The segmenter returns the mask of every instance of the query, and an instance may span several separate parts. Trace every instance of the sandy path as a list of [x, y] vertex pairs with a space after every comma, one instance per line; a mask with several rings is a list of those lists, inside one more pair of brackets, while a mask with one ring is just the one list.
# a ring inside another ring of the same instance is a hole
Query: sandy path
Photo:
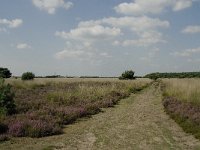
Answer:
[[165, 114], [161, 101], [162, 98], [159, 89], [154, 85], [135, 95], [133, 94], [128, 98], [121, 101], [120, 104], [113, 108], [103, 109], [106, 112], [95, 115], [89, 119], [83, 119], [72, 125], [68, 125], [64, 130], [65, 134], [57, 136], [48, 137], [39, 139], [23, 138], [14, 139], [10, 141], [0, 144], [0, 149], [44, 149], [48, 150], [55, 149], [67, 149], [71, 150], [76, 149], [105, 149], [109, 150], [113, 149], [148, 150], [157, 150], [181, 149], [185, 150], [190, 149], [200, 149], [200, 141], [194, 138], [194, 137], [183, 132], [181, 128], [172, 120]]

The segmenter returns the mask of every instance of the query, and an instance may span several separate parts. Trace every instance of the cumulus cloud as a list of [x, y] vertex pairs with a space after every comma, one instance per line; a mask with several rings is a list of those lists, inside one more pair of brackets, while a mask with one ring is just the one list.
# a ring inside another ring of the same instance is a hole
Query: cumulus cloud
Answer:
[[31, 46], [25, 43], [20, 43], [16, 45], [16, 48], [19, 49], [27, 49], [31, 48]]
[[148, 32], [141, 33], [140, 38], [136, 40], [126, 40], [121, 43], [122, 46], [147, 46], [159, 43], [163, 43], [167, 41], [163, 40], [162, 35], [160, 32], [154, 31], [146, 31]]
[[105, 58], [109, 58], [113, 57], [106, 52], [90, 51], [83, 49], [65, 49], [61, 51], [56, 53], [55, 56], [55, 58], [59, 60], [70, 59], [76, 59], [82, 61], [88, 61], [97, 60], [99, 56]]
[[130, 17], [124, 16], [126, 17], [118, 17], [120, 18], [113, 17], [105, 18], [98, 20], [93, 20], [80, 22], [78, 26], [81, 27], [87, 27], [101, 24], [105, 24], [110, 25], [114, 27], [123, 28], [127, 28], [131, 29], [135, 31], [140, 31], [149, 29], [162, 28], [168, 28], [170, 25], [171, 24], [167, 21], [163, 21], [157, 18], [151, 18], [146, 16], [138, 17]]
[[61, 8], [63, 8], [67, 10], [68, 9], [72, 7], [73, 5], [73, 3], [68, 1], [68, 2], [63, 1], [65, 0], [32, 0], [33, 4], [40, 9], [45, 11], [49, 13], [50, 14], [55, 14], [56, 10], [56, 9]]
[[[123, 35], [123, 29], [130, 30], [135, 34], [132, 35], [138, 36], [139, 39], [123, 40], [125, 41], [114, 40], [114, 41], [112, 44], [112, 45], [117, 46], [121, 45], [124, 46], [147, 46], [155, 44], [162, 42], [164, 42], [166, 41], [161, 38], [163, 38], [162, 33], [161, 33], [157, 30], [160, 28], [167, 28], [171, 25], [170, 24], [169, 22], [165, 20], [163, 21], [157, 18], [151, 18], [146, 16], [138, 17], [130, 17], [124, 16], [126, 17], [118, 17], [120, 18], [113, 17], [105, 18], [97, 20], [95, 20], [83, 21], [79, 23], [78, 28], [90, 28], [90, 26], [105, 25], [121, 29], [121, 35]], [[66, 37], [66, 34], [63, 33], [63, 37]]]
[[0, 19], [0, 25], [4, 25], [10, 28], [16, 28], [22, 25], [23, 24], [23, 20], [21, 19], [15, 19], [11, 20], [5, 19]]
[[73, 58], [78, 58], [83, 55], [85, 54], [85, 52], [81, 50], [75, 50], [77, 51], [71, 50], [62, 50], [64, 51], [59, 51], [61, 52], [56, 53], [55, 57], [58, 59]]
[[122, 3], [115, 7], [114, 8], [117, 13], [119, 13], [127, 15], [133, 15], [150, 14], [148, 13], [154, 14], [158, 14], [164, 11], [165, 11], [166, 8], [170, 8], [174, 11], [179, 11], [181, 10], [192, 6], [193, 0], [136, 0], [130, 3], [125, 3], [127, 2]]
[[57, 31], [55, 35], [69, 40], [70, 39], [82, 41], [92, 43], [90, 42], [99, 41], [97, 42], [102, 41], [109, 39], [115, 39], [119, 37], [119, 36], [123, 36], [123, 30], [130, 30], [134, 33], [136, 34], [132, 34], [139, 37], [139, 39], [130, 40], [126, 40], [122, 42], [117, 41], [119, 40], [114, 40], [113, 45], [119, 45], [128, 46], [132, 45], [139, 46], [146, 46], [154, 44], [165, 41], [162, 38], [162, 34], [158, 31], [156, 31], [160, 28], [168, 28], [171, 24], [167, 21], [163, 21], [157, 18], [152, 18], [145, 16], [141, 16], [143, 17], [118, 17], [120, 18], [113, 17], [105, 18], [97, 20], [95, 20], [83, 21], [79, 23], [77, 28], [73, 29], [68, 32], [62, 31], [61, 32]]
[[146, 62], [151, 63], [153, 59], [154, 60], [155, 59], [160, 50], [161, 49], [155, 48], [151, 50], [149, 50], [151, 51], [147, 53], [146, 56], [140, 57], [139, 59]]
[[[60, 60], [61, 59], [65, 59], [70, 58], [82, 60], [90, 60], [100, 58], [111, 58], [112, 56], [104, 50], [99, 48], [113, 46], [150, 46], [159, 43], [167, 42], [163, 38], [163, 36], [159, 29], [164, 29], [170, 27], [170, 23], [165, 20], [161, 20], [158, 18], [151, 18], [147, 16], [135, 17], [125, 16], [123, 17], [109, 17], [96, 20], [92, 20], [84, 21], [79, 22], [77, 27], [68, 31], [56, 31], [55, 35], [62, 38], [66, 40], [67, 47], [66, 49], [55, 54], [55, 58]], [[132, 34], [127, 34], [127, 32], [130, 33]], [[130, 39], [125, 39], [128, 37]]]
[[182, 33], [188, 34], [186, 33], [191, 34], [200, 33], [200, 26], [188, 26], [182, 30]]
[[200, 53], [200, 47], [196, 48], [190, 49], [187, 49], [183, 51], [178, 51], [171, 53], [171, 55], [181, 57], [189, 57], [195, 54]]
[[191, 7], [192, 6], [193, 0], [176, 0], [178, 1], [174, 2], [173, 6], [173, 10], [175, 11], [179, 11], [184, 9], [187, 8]]
[[93, 25], [95, 26], [80, 27], [70, 30], [70, 32], [64, 32], [66, 31], [59, 32], [58, 30], [55, 34], [55, 35], [66, 39], [83, 40], [90, 40], [92, 41], [101, 39], [103, 40], [112, 38], [117, 36], [120, 35], [121, 31], [119, 28], [111, 27], [113, 28], [107, 27], [105, 27], [101, 25]]

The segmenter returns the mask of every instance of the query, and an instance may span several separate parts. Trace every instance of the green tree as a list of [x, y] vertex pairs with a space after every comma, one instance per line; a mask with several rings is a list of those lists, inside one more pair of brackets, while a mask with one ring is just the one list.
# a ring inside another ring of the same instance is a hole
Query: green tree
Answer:
[[131, 70], [126, 70], [128, 71], [123, 72], [121, 76], [120, 75], [119, 79], [135, 79], [134, 75], [135, 73], [135, 72]]
[[6, 68], [0, 68], [0, 77], [3, 78], [10, 78], [12, 74], [11, 74], [10, 70], [9, 70]]
[[35, 78], [35, 74], [31, 72], [26, 72], [22, 74], [22, 78], [20, 79], [25, 80], [33, 80]]

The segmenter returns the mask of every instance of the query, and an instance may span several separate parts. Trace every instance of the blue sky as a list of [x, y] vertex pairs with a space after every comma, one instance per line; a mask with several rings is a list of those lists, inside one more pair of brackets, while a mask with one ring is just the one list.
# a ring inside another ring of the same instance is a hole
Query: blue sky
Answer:
[[110, 76], [119, 76], [124, 70], [131, 69], [135, 71], [137, 75], [143, 75], [152, 72], [171, 72], [194, 71], [200, 71], [200, 0], [100, 0], [14, 0], [1, 0], [0, 5], [0, 66], [9, 68], [14, 75], [20, 75], [26, 71], [31, 71], [38, 75], [49, 75], [56, 74], [74, 76], [87, 75]]

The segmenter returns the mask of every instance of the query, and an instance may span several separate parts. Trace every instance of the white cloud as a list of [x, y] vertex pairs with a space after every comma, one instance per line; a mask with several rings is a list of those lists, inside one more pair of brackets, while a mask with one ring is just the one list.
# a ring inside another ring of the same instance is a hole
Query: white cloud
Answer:
[[149, 31], [147, 32], [141, 33], [140, 38], [136, 40], [126, 40], [121, 43], [122, 46], [147, 46], [159, 43], [163, 43], [167, 41], [163, 40], [162, 35], [160, 32], [154, 31]]
[[156, 30], [158, 30], [158, 28], [168, 28], [170, 25], [171, 24], [167, 21], [163, 21], [157, 18], [152, 18], [145, 16], [141, 16], [143, 17], [124, 17], [114, 18], [116, 17], [105, 18], [98, 20], [92, 20], [80, 22], [78, 26], [80, 28], [84, 27], [88, 27], [98, 25], [109, 25], [113, 27], [120, 28], [123, 32], [123, 29], [127, 29], [130, 30], [136, 34], [132, 34], [135, 35], [139, 37], [139, 39], [125, 40], [122, 42], [118, 41], [120, 40], [116, 40], [111, 44], [115, 46], [121, 45], [124, 46], [133, 46], [131, 45], [138, 46], [147, 46], [155, 44], [162, 42], [166, 42], [162, 39], [162, 33]]
[[144, 62], [150, 63], [155, 59], [160, 50], [157, 48], [155, 48], [151, 50], [146, 54], [148, 55], [138, 58], [142, 61], [146, 61]]
[[82, 61], [91, 61], [99, 59], [98, 57], [100, 56], [101, 57], [105, 58], [109, 58], [113, 57], [106, 52], [100, 52], [100, 53], [97, 51], [89, 51], [85, 49], [79, 49], [81, 50], [75, 49], [65, 49], [62, 51], [58, 52], [55, 54], [55, 58], [59, 60], [70, 59], [76, 59]]
[[174, 3], [173, 8], [174, 11], [179, 11], [184, 9], [187, 8], [191, 7], [192, 5], [193, 0], [178, 0]]
[[178, 51], [171, 53], [171, 55], [181, 57], [189, 57], [195, 54], [200, 53], [200, 47], [196, 48], [190, 49], [186, 49], [186, 50], [180, 52]]
[[[143, 17], [118, 17], [120, 18], [113, 17], [105, 18], [97, 20], [95, 20], [83, 21], [79, 23], [77, 28], [73, 29], [69, 32], [56, 32], [55, 36], [56, 35], [66, 39], [87, 40], [93, 41], [96, 40], [98, 41], [107, 39], [116, 38], [123, 35], [123, 30], [126, 29], [130, 30], [136, 34], [132, 35], [135, 35], [139, 37], [139, 39], [135, 40], [126, 40], [123, 42], [119, 42], [119, 40], [115, 40], [112, 44], [116, 46], [119, 45], [127, 46], [131, 45], [135, 45], [140, 46], [156, 44], [156, 43], [163, 42], [162, 35], [161, 33], [156, 30], [159, 28], [168, 28], [171, 24], [167, 21], [163, 21], [157, 18], [152, 18], [145, 16], [141, 16]], [[108, 27], [103, 27], [106, 26]]]
[[127, 2], [122, 3], [115, 7], [114, 8], [117, 13], [119, 13], [127, 15], [135, 15], [150, 14], [148, 13], [154, 14], [158, 14], [164, 11], [165, 11], [166, 8], [170, 8], [174, 11], [179, 11], [186, 8], [191, 7], [192, 5], [193, 0], [136, 0], [130, 3], [125, 3]]
[[27, 49], [31, 48], [31, 46], [25, 43], [19, 43], [21, 44], [17, 44], [16, 47], [18, 49]]
[[88, 27], [101, 24], [105, 24], [110, 25], [114, 27], [123, 28], [127, 28], [131, 29], [135, 31], [141, 31], [149, 29], [162, 28], [168, 28], [170, 25], [171, 24], [167, 21], [163, 21], [157, 18], [151, 18], [146, 16], [138, 17], [129, 17], [125, 16], [127, 17], [120, 17], [118, 18], [114, 17], [104, 18], [99, 20], [95, 20], [85, 21], [79, 23], [78, 27]]
[[188, 26], [182, 30], [182, 33], [187, 33], [185, 34], [190, 33], [188, 34], [200, 33], [200, 26]]
[[65, 8], [66, 10], [72, 7], [73, 5], [73, 3], [71, 2], [66, 2], [63, 0], [32, 0], [33, 4], [40, 9], [45, 11], [49, 13], [50, 14], [55, 14], [56, 10], [57, 9], [61, 7], [61, 8]]
[[22, 25], [23, 24], [23, 20], [21, 19], [15, 19], [11, 20], [5, 19], [0, 19], [0, 25], [3, 24], [1, 25], [5, 25], [10, 28], [16, 28]]
[[100, 53], [100, 56], [107, 57], [107, 58], [111, 58], [112, 56], [105, 52]]
[[64, 51], [59, 51], [61, 52], [56, 53], [55, 57], [58, 59], [73, 58], [77, 58], [83, 55], [84, 55], [85, 52], [81, 50], [75, 50], [77, 51], [71, 50], [62, 50]]
[[[54, 35], [62, 38], [66, 40], [66, 48], [62, 51], [55, 54], [55, 58], [59, 60], [64, 59], [68, 59], [89, 60], [91, 61], [105, 58], [109, 59], [113, 56], [106, 52], [108, 51], [102, 50], [106, 48], [113, 45], [118, 46], [148, 46], [156, 44], [162, 42], [166, 42], [163, 40], [163, 36], [159, 29], [168, 28], [171, 24], [165, 20], [163, 21], [157, 18], [151, 18], [146, 16], [138, 17], [129, 17], [112, 17], [104, 18], [97, 20], [81, 21], [76, 28], [72, 29], [69, 31], [57, 31]], [[122, 39], [126, 39], [128, 37], [132, 38], [134, 39], [122, 41]], [[131, 34], [126, 34], [129, 33], [131, 32]]]
[[109, 27], [105, 27], [101, 25], [93, 25], [95, 26], [81, 27], [80, 27], [70, 30], [70, 32], [63, 32], [65, 31], [59, 32], [58, 31], [54, 34], [57, 36], [67, 39], [81, 40], [85, 41], [90, 40], [92, 41], [101, 39], [102, 40], [109, 39], [117, 36], [120, 35], [121, 31], [119, 28], [114, 28], [116, 27], [111, 28]]

